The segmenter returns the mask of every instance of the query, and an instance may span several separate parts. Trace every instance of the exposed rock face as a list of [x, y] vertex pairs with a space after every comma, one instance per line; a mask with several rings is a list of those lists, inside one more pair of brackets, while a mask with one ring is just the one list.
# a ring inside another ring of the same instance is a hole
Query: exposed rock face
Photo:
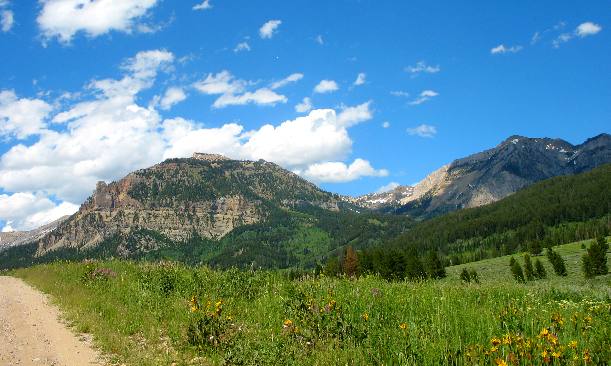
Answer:
[[575, 146], [563, 140], [544, 138], [528, 138], [520, 136], [512, 136], [496, 147], [455, 161], [437, 170], [413, 187], [401, 186], [390, 192], [357, 198], [356, 203], [369, 208], [390, 210], [425, 217], [463, 208], [480, 206], [497, 201], [535, 182], [556, 176], [581, 173], [611, 161], [611, 135], [602, 134]]
[[[314, 185], [274, 164], [263, 161], [234, 161], [219, 155], [197, 153], [190, 159], [172, 159], [147, 169], [132, 173], [119, 181], [109, 184], [99, 182], [93, 195], [84, 203], [76, 214], [39, 242], [38, 256], [59, 248], [90, 249], [113, 237], [130, 238], [137, 242], [137, 250], [146, 251], [158, 248], [159, 243], [149, 238], [139, 240], [136, 233], [146, 230], [173, 242], [184, 242], [194, 235], [209, 239], [218, 240], [239, 226], [263, 222], [272, 210], [287, 209], [302, 205], [312, 205], [331, 210], [339, 210], [338, 198], [320, 190]], [[129, 256], [131, 248], [120, 246], [118, 255]]]

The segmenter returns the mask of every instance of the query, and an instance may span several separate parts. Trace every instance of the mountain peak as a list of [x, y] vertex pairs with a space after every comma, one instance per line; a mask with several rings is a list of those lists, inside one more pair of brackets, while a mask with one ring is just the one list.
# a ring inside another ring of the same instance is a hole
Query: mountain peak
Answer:
[[197, 152], [193, 153], [192, 158], [193, 159], [211, 162], [226, 161], [231, 160], [231, 159], [223, 155], [219, 154], [207, 153], [202, 153]]

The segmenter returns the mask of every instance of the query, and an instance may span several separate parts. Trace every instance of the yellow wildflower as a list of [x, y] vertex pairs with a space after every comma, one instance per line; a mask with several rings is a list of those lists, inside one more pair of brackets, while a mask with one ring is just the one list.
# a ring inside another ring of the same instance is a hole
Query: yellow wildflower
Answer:
[[293, 323], [290, 319], [286, 319], [283, 324], [283, 327], [286, 328], [292, 327]]
[[552, 356], [557, 359], [559, 359], [562, 355], [560, 351], [554, 351], [553, 353], [552, 351]]
[[545, 337], [549, 335], [549, 330], [547, 328], [543, 328], [540, 333], [539, 336], [541, 338]]
[[577, 341], [573, 340], [574, 341], [569, 342], [569, 347], [573, 349], [576, 349], [577, 347]]
[[587, 363], [591, 361], [592, 360], [590, 355], [589, 350], [585, 349], [587, 350], [584, 350], [583, 355], [583, 359], [585, 363]]
[[362, 318], [366, 321], [368, 321], [369, 317], [369, 316], [367, 312], [366, 312], [362, 314]]
[[548, 355], [547, 349], [546, 351], [545, 348], [541, 354], [541, 357], [544, 358], [546, 358]]
[[408, 326], [406, 323], [401, 323], [399, 326], [400, 329], [405, 330], [409, 327]]
[[498, 358], [500, 359], [496, 359], [495, 363], [497, 364], [495, 365], [502, 366], [507, 366], [507, 362], [506, 364], [505, 360]]
[[497, 346], [501, 344], [501, 340], [497, 338], [492, 338], [491, 341], [490, 341], [492, 345], [496, 347]]

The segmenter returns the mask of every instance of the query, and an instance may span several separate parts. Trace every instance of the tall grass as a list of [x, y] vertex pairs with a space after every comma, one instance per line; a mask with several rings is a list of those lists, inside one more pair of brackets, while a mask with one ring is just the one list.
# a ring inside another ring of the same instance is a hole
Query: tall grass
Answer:
[[556, 286], [554, 278], [523, 285], [509, 281], [485, 281], [481, 284], [464, 284], [454, 281], [412, 283], [400, 282], [390, 283], [373, 276], [354, 279], [320, 277], [291, 280], [276, 272], [213, 271], [207, 268], [191, 268], [171, 263], [152, 264], [117, 261], [77, 263], [55, 263], [16, 271], [12, 273], [53, 296], [77, 331], [92, 333], [96, 343], [116, 361], [132, 365], [207, 364], [264, 365], [343, 365], [380, 364], [388, 365], [491, 364], [547, 364], [607, 364], [611, 358], [611, 301], [609, 297], [609, 276], [598, 280], [597, 285]]

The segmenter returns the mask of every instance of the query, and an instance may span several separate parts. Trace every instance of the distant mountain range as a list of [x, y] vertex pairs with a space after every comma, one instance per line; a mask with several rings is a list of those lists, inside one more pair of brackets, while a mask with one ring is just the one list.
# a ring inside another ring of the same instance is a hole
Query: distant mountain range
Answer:
[[[195, 153], [192, 158], [167, 160], [152, 167], [134, 172], [119, 181], [108, 184], [100, 182], [93, 193], [74, 215], [28, 233], [7, 233], [0, 235], [0, 252], [9, 247], [30, 243], [21, 255], [16, 249], [4, 255], [18, 261], [29, 256], [35, 261], [57, 258], [75, 259], [88, 257], [167, 258], [193, 263], [271, 267], [314, 266], [337, 249], [350, 245], [359, 248], [374, 247], [395, 238], [413, 226], [414, 219], [423, 219], [459, 209], [484, 205], [497, 201], [531, 184], [551, 177], [581, 173], [611, 161], [611, 135], [601, 134], [576, 147], [563, 140], [512, 136], [495, 148], [457, 160], [437, 170], [415, 186], [400, 186], [389, 192], [352, 198], [326, 192], [295, 174], [267, 161], [235, 161], [219, 155]], [[32, 263], [26, 259], [22, 263]]]
[[586, 141], [582, 144], [575, 146], [561, 139], [537, 138], [529, 138], [521, 136], [511, 136], [496, 147], [455, 161], [438, 169], [414, 186], [400, 186], [388, 192], [367, 195], [355, 198], [351, 202], [362, 207], [401, 214], [407, 214], [417, 217], [430, 217], [459, 209], [480, 206], [495, 202], [513, 193], [538, 181], [557, 176], [575, 174], [590, 170], [605, 163], [611, 162], [611, 135], [601, 134]]

